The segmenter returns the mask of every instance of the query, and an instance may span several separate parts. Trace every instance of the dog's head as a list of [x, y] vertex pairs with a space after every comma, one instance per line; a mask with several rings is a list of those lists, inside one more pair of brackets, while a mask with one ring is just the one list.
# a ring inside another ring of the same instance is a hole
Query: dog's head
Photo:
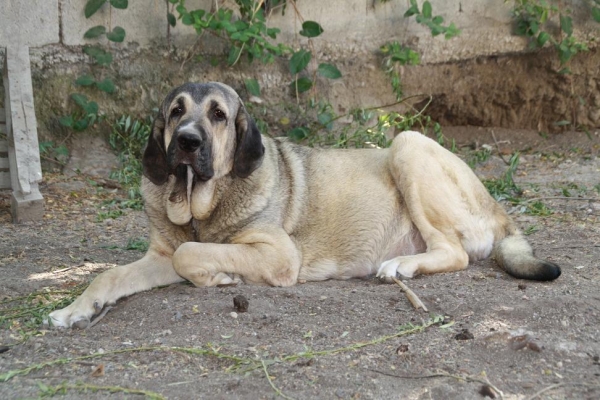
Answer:
[[194, 181], [206, 181], [219, 178], [233, 172], [238, 178], [247, 178], [262, 162], [264, 151], [260, 133], [236, 92], [228, 86], [221, 83], [212, 82], [203, 84], [187, 83], [175, 89], [168, 94], [161, 106], [154, 123], [143, 157], [143, 173], [154, 185], [162, 185], [167, 181], [169, 174], [184, 178], [189, 165], [194, 172]]

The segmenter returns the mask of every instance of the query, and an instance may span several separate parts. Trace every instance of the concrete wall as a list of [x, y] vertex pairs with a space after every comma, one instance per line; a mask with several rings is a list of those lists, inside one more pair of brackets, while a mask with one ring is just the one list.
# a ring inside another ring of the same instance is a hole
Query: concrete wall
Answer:
[[[407, 19], [402, 16], [408, 7], [408, 1], [392, 0], [384, 3], [376, 0], [302, 0], [297, 2], [298, 14], [290, 4], [284, 16], [275, 10], [268, 23], [281, 29], [281, 39], [286, 42], [305, 40], [297, 34], [301, 27], [301, 19], [319, 21], [326, 30], [314, 43], [318, 48], [324, 46], [350, 50], [370, 50], [386, 41], [394, 39], [409, 43], [423, 53], [423, 62], [443, 62], [485, 55], [524, 51], [526, 42], [522, 38], [511, 35], [510, 3], [499, 0], [430, 0], [433, 6], [434, 14], [443, 16], [447, 22], [453, 22], [463, 31], [459, 37], [449, 41], [440, 36], [433, 38], [426, 28], [416, 23], [414, 18]], [[167, 27], [166, 13], [167, 7], [164, 0], [144, 0], [130, 1], [127, 10], [114, 10], [106, 5], [88, 20], [84, 17], [83, 10], [87, 0], [0, 0], [0, 47], [9, 42], [21, 42], [33, 47], [55, 44], [74, 46], [89, 43], [82, 37], [86, 30], [97, 25], [125, 27], [128, 42], [135, 42], [143, 49], [166, 37]], [[561, 3], [574, 9], [575, 23], [579, 35], [598, 37], [598, 26], [590, 21], [588, 4], [581, 0], [561, 1]], [[178, 24], [170, 34], [176, 39], [195, 39], [193, 30]], [[209, 10], [214, 0], [189, 0], [185, 3], [189, 9], [201, 8]], [[225, 0], [227, 6], [235, 3], [230, 0]]]

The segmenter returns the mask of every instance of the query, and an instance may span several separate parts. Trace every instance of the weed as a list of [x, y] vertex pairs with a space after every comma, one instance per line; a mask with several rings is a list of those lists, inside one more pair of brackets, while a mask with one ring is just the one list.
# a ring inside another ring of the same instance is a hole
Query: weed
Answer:
[[146, 252], [148, 249], [149, 245], [148, 241], [144, 238], [130, 238], [125, 248], [127, 250], [138, 250], [136, 251]]
[[482, 147], [481, 149], [470, 152], [467, 157], [467, 164], [473, 169], [480, 163], [487, 161], [491, 155], [491, 148], [486, 147]]
[[518, 202], [515, 196], [519, 196], [522, 194], [522, 190], [516, 185], [513, 179], [513, 176], [519, 164], [519, 153], [515, 152], [511, 157], [508, 164], [509, 164], [508, 168], [503, 177], [499, 179], [485, 180], [483, 182], [489, 193], [498, 201], [508, 200], [511, 202]]
[[527, 236], [532, 234], [538, 231], [539, 231], [540, 227], [536, 225], [531, 225], [524, 230], [523, 234]]
[[144, 395], [146, 398], [156, 400], [162, 400], [166, 398], [155, 392], [146, 390], [125, 388], [118, 386], [103, 386], [93, 385], [81, 382], [74, 384], [63, 383], [58, 385], [52, 386], [46, 385], [42, 382], [38, 382], [40, 397], [53, 397], [56, 395], [65, 395], [68, 391], [73, 390], [83, 393], [93, 392], [94, 393], [98, 392], [119, 393], [126, 395]]
[[43, 325], [48, 314], [57, 309], [63, 308], [72, 303], [84, 290], [88, 284], [81, 284], [65, 290], [51, 290], [47, 288], [32, 293], [28, 295], [0, 301], [0, 327], [9, 329], [16, 332], [20, 338], [17, 343], [25, 341], [30, 337], [34, 335], [40, 334], [39, 328]]
[[145, 120], [138, 119], [134, 119], [130, 116], [123, 115], [113, 123], [109, 140], [110, 146], [117, 152], [120, 163], [120, 168], [112, 172], [110, 177], [118, 181], [127, 193], [127, 199], [115, 199], [103, 202], [101, 207], [103, 211], [99, 212], [96, 218], [97, 222], [102, 222], [107, 219], [116, 219], [124, 214], [124, 209], [130, 209], [139, 210], [143, 209], [143, 201], [140, 189], [142, 173], [142, 159], [143, 149], [147, 141], [151, 131], [152, 119], [147, 117]]
[[342, 347], [318, 351], [308, 349], [302, 352], [279, 356], [272, 359], [260, 359], [243, 357], [222, 352], [220, 347], [208, 343], [203, 347], [198, 348], [178, 347], [165, 347], [161, 346], [147, 347], [127, 348], [71, 358], [62, 358], [31, 365], [21, 369], [11, 370], [0, 374], [0, 382], [6, 382], [17, 376], [25, 376], [32, 372], [53, 366], [112, 356], [119, 354], [142, 352], [176, 352], [216, 358], [233, 362], [226, 371], [240, 371], [244, 373], [249, 371], [263, 368], [263, 363], [270, 365], [276, 363], [287, 363], [296, 361], [300, 359], [312, 359], [316, 357], [332, 355], [352, 351], [386, 342], [393, 339], [418, 333], [443, 322], [445, 317], [437, 315], [425, 321], [420, 325], [406, 324], [398, 327], [397, 332], [368, 341], [355, 343]]
[[549, 216], [553, 214], [553, 211], [540, 201], [533, 201], [535, 202], [527, 203], [525, 204], [526, 208], [524, 211], [525, 214], [539, 216]]
[[499, 179], [485, 180], [482, 181], [490, 194], [498, 201], [506, 201], [513, 206], [517, 207], [518, 212], [531, 215], [542, 216], [548, 216], [553, 214], [553, 211], [540, 201], [538, 200], [530, 202], [520, 198], [523, 194], [523, 190], [517, 186], [513, 179], [513, 176], [519, 164], [519, 152], [515, 152], [510, 158], [508, 168], [503, 177]]

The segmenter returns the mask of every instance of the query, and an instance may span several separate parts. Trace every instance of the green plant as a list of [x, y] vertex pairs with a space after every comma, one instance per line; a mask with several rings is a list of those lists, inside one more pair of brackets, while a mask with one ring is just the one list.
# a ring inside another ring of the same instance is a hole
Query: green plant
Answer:
[[518, 166], [520, 158], [519, 152], [515, 152], [511, 157], [508, 163], [508, 168], [502, 178], [487, 180], [483, 180], [484, 185], [488, 190], [489, 193], [498, 201], [507, 200], [511, 202], [518, 203], [517, 198], [519, 196], [523, 193], [522, 189], [517, 186], [513, 180], [513, 176]]
[[451, 23], [447, 26], [442, 25], [444, 21], [443, 17], [439, 16], [433, 16], [433, 11], [431, 3], [428, 1], [424, 1], [420, 11], [416, 0], [410, 0], [410, 8], [405, 12], [404, 17], [408, 17], [415, 16], [416, 22], [428, 27], [430, 29], [433, 36], [444, 34], [446, 40], [459, 35], [461, 31], [456, 27], [454, 23]]
[[498, 201], [505, 201], [515, 207], [518, 212], [531, 215], [542, 216], [548, 216], [552, 214], [552, 210], [539, 200], [529, 201], [521, 198], [523, 191], [514, 181], [513, 176], [518, 166], [520, 156], [519, 152], [515, 152], [511, 157], [509, 161], [507, 170], [501, 178], [497, 179], [491, 179], [482, 181], [490, 194]]
[[25, 296], [17, 297], [0, 301], [0, 327], [9, 329], [15, 333], [15, 337], [18, 337], [18, 343], [25, 341], [31, 336], [39, 334], [39, 330], [50, 312], [65, 307], [73, 302], [83, 291], [87, 287], [87, 283], [67, 289], [61, 290], [52, 290], [47, 288], [37, 291]]
[[[267, 28], [265, 14], [262, 6], [263, 1], [245, 0], [236, 0], [241, 18], [239, 19], [234, 18], [234, 13], [232, 9], [225, 7], [219, 7], [213, 12], [208, 12], [203, 9], [189, 11], [185, 5], [185, 0], [169, 0], [175, 7], [183, 24], [193, 27], [199, 35], [208, 32], [218, 37], [229, 41], [231, 45], [226, 62], [231, 66], [235, 65], [244, 53], [250, 61], [257, 59], [265, 63], [272, 62], [275, 56], [279, 56], [289, 53], [289, 48], [283, 44], [272, 44], [269, 39], [275, 39], [279, 32], [279, 28]], [[168, 16], [170, 25], [175, 27], [176, 19], [171, 12]]]
[[[89, 101], [87, 97], [80, 93], [72, 93], [71, 98], [75, 103], [78, 108], [69, 115], [59, 118], [60, 124], [77, 132], [86, 130], [96, 122], [102, 119], [97, 102]], [[109, 41], [115, 43], [120, 43], [124, 41], [126, 34], [125, 30], [121, 27], [117, 26], [109, 30], [104, 25], [98, 25], [87, 30], [84, 34], [84, 39], [97, 39], [104, 37]], [[88, 74], [84, 74], [76, 79], [75, 84], [82, 87], [94, 87], [103, 92], [110, 94], [115, 92], [116, 88], [112, 79], [107, 77], [96, 78], [92, 75]], [[102, 67], [102, 72], [106, 71], [106, 67], [112, 63], [113, 57], [111, 53], [98, 45], [87, 45], [83, 47], [83, 52], [92, 58], [98, 65]], [[128, 0], [87, 0], [84, 10], [85, 17], [89, 18], [102, 8], [107, 2], [111, 8], [120, 9], [126, 9], [128, 6]]]
[[130, 116], [123, 115], [112, 124], [111, 131], [109, 138], [109, 145], [117, 152], [120, 163], [120, 168], [111, 173], [111, 178], [117, 180], [127, 192], [129, 202], [125, 203], [127, 207], [141, 210], [143, 205], [140, 190], [142, 171], [142, 159], [143, 149], [151, 132], [152, 118], [140, 119], [134, 119]]
[[[383, 56], [382, 64], [384, 70], [389, 77], [392, 88], [398, 101], [403, 97], [403, 89], [399, 70], [401, 66], [410, 65], [416, 65], [420, 64], [420, 55], [416, 52], [408, 47], [403, 45], [396, 41], [392, 41], [385, 44], [380, 47], [380, 52]], [[460, 34], [460, 30], [456, 28], [455, 24], [451, 23], [447, 26], [442, 25], [444, 21], [443, 17], [439, 16], [433, 16], [432, 4], [428, 1], [423, 2], [422, 8], [420, 10], [416, 0], [410, 0], [410, 8], [405, 12], [404, 17], [408, 18], [415, 16], [416, 22], [429, 28], [433, 37], [444, 33], [445, 39], [449, 39]]]
[[125, 248], [127, 250], [135, 250], [143, 252], [147, 251], [149, 247], [149, 242], [144, 238], [130, 238]]
[[[275, 57], [290, 56], [289, 68], [293, 78], [290, 86], [295, 93], [302, 93], [311, 89], [314, 85], [317, 75], [330, 79], [337, 79], [341, 77], [341, 73], [334, 65], [326, 63], [320, 63], [312, 79], [304, 73], [312, 58], [313, 52], [303, 48], [296, 51], [284, 43], [274, 43], [280, 30], [268, 27], [265, 12], [267, 8], [263, 0], [235, 0], [241, 17], [235, 18], [233, 9], [222, 6], [211, 12], [202, 9], [188, 10], [185, 4], [185, 0], [168, 0], [173, 6], [179, 15], [182, 24], [193, 27], [199, 36], [208, 33], [229, 42], [227, 61], [228, 66], [235, 66], [244, 54], [250, 63], [257, 59], [264, 63], [274, 62]], [[299, 34], [309, 39], [309, 48], [311, 44], [310, 40], [322, 34], [323, 30], [320, 24], [314, 21], [304, 21]], [[281, 0], [269, 3], [270, 11], [275, 7], [285, 8], [287, 1]], [[174, 14], [168, 12], [169, 25], [175, 27], [177, 19]], [[254, 79], [249, 89], [255, 94], [260, 91], [257, 83]]]
[[[530, 48], [541, 48], [548, 44], [555, 48], [560, 62], [560, 73], [571, 73], [568, 64], [577, 53], [588, 50], [588, 46], [573, 34], [573, 20], [571, 16], [572, 11], [569, 7], [564, 7], [558, 2], [553, 2], [545, 0], [513, 0], [512, 12], [516, 22], [515, 33], [520, 36], [530, 37]], [[591, 16], [596, 22], [600, 22], [600, 0], [592, 0], [590, 6]], [[553, 35], [551, 26], [559, 27], [557, 33]]]
[[393, 41], [385, 44], [380, 47], [380, 51], [383, 56], [382, 66], [385, 72], [388, 76], [397, 100], [400, 100], [404, 94], [399, 69], [400, 66], [409, 65], [416, 65], [420, 64], [420, 55], [413, 50], [400, 44], [398, 41]]
[[477, 164], [482, 163], [488, 160], [491, 155], [491, 147], [483, 147], [480, 149], [469, 152], [467, 156], [467, 163], [473, 170]]

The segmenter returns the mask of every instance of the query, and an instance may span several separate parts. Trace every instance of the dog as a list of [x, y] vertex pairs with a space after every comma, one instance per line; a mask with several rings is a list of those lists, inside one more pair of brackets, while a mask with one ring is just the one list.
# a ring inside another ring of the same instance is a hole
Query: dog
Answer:
[[138, 261], [103, 272], [90, 285], [70, 306], [50, 313], [52, 324], [59, 327], [86, 327], [94, 315], [119, 298], [159, 286], [188, 280], [197, 286], [227, 285], [240, 282], [290, 287], [298, 282], [365, 277], [374, 274], [388, 283], [393, 278], [464, 270], [470, 261], [483, 259], [493, 254], [501, 268], [516, 278], [544, 281], [557, 279], [561, 272], [559, 265], [535, 258], [531, 247], [502, 207], [490, 195], [471, 169], [455, 155], [421, 133], [408, 131], [398, 134], [388, 149], [325, 149], [305, 147], [285, 139], [262, 136], [237, 93], [226, 84], [212, 83], [187, 83], [173, 90], [165, 99], [154, 122], [144, 154], [142, 191], [150, 227], [150, 244], [146, 255]]

